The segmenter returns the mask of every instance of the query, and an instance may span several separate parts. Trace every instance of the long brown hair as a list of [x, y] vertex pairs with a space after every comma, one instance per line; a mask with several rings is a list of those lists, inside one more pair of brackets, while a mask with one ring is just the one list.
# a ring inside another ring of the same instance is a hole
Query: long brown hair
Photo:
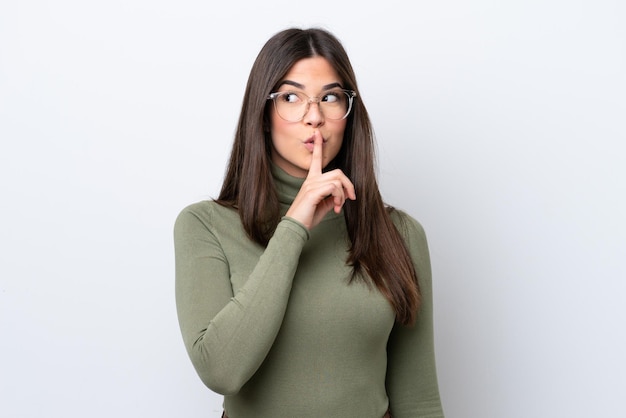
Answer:
[[[280, 219], [280, 205], [271, 172], [271, 141], [268, 96], [278, 85], [282, 78], [297, 61], [315, 56], [324, 57], [334, 68], [344, 83], [343, 87], [358, 92], [356, 78], [347, 54], [339, 40], [329, 32], [320, 28], [304, 29], [293, 28], [279, 32], [267, 41], [257, 57], [250, 72], [229, 163], [217, 203], [237, 209], [243, 225], [250, 238], [262, 245], [267, 245]], [[374, 134], [366, 108], [358, 95], [347, 121], [342, 147], [329, 167], [340, 168], [355, 185], [357, 201], [347, 200], [344, 206], [345, 219], [351, 244], [347, 262], [353, 266], [352, 280], [366, 276], [392, 304], [399, 322], [409, 325], [415, 321], [420, 302], [420, 293], [415, 269], [402, 237], [391, 220], [390, 213], [393, 209], [385, 206], [378, 188], [375, 172]]]

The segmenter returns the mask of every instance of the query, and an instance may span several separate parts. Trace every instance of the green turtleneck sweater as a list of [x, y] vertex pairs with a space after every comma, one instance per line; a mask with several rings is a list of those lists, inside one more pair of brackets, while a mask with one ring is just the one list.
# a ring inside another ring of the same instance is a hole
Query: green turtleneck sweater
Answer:
[[[174, 230], [176, 266], [176, 298], [179, 321], [185, 346], [200, 378], [211, 390], [224, 395], [224, 407], [230, 418], [381, 418], [389, 406], [394, 418], [443, 417], [436, 374], [433, 337], [431, 269], [426, 239], [422, 226], [402, 211], [392, 211], [393, 221], [405, 239], [417, 270], [422, 296], [422, 305], [415, 326], [407, 327], [396, 323], [391, 305], [377, 289], [358, 281], [348, 284], [351, 269], [346, 263], [349, 245], [343, 213], [330, 212], [321, 223], [310, 231], [298, 222], [284, 216], [265, 249], [246, 236], [236, 211], [208, 200], [187, 206], [177, 218]], [[284, 215], [304, 181], [273, 166], [273, 173]]]

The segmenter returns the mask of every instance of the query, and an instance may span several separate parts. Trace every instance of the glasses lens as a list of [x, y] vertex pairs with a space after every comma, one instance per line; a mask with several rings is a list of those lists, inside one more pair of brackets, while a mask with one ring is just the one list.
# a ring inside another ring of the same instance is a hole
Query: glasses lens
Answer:
[[327, 93], [321, 97], [319, 104], [323, 114], [326, 118], [336, 120], [342, 119], [346, 116], [348, 111], [349, 95], [343, 91], [333, 91]]
[[302, 119], [308, 103], [308, 98], [301, 93], [289, 92], [283, 92], [274, 97], [274, 101], [276, 110], [280, 117], [288, 121], [298, 121]]
[[[308, 110], [309, 102], [309, 97], [300, 92], [282, 92], [273, 97], [276, 110], [280, 117], [288, 121], [296, 122], [302, 120]], [[319, 97], [320, 98], [311, 101], [318, 104], [319, 108], [326, 119], [339, 120], [345, 118], [350, 111], [352, 96], [348, 93], [342, 90], [328, 91]]]

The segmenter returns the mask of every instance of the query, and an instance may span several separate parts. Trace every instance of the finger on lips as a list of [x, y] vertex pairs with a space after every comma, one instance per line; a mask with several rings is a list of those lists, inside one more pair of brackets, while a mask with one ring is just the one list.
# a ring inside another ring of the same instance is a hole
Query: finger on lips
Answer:
[[313, 177], [317, 177], [325, 175], [329, 177], [330, 183], [334, 186], [327, 197], [332, 196], [334, 208], [336, 212], [340, 211], [347, 198], [352, 200], [356, 199], [354, 187], [349, 178], [339, 170], [334, 170], [323, 175], [323, 138], [318, 129], [313, 131], [313, 142], [314, 144], [309, 172], [307, 177], [312, 180]]
[[314, 139], [314, 144], [311, 163], [309, 170], [309, 175], [318, 175], [322, 173], [323, 157], [323, 139], [319, 131], [315, 130], [313, 133]]

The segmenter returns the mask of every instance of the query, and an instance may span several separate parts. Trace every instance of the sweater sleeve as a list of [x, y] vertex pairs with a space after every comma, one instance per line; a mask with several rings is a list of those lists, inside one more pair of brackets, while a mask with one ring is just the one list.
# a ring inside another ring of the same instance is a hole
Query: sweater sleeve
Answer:
[[416, 269], [421, 293], [421, 304], [416, 323], [412, 326], [406, 326], [396, 323], [389, 338], [388, 347], [388, 369], [386, 382], [391, 411], [394, 418], [443, 418], [444, 414], [440, 399], [435, 360], [433, 322], [433, 301], [430, 259], [425, 232], [420, 224], [408, 215], [398, 212], [393, 216], [399, 230], [405, 239]]
[[199, 376], [209, 389], [228, 396], [237, 393], [261, 365], [272, 345], [282, 323], [300, 253], [309, 236], [307, 230], [297, 222], [287, 218], [283, 218], [245, 284], [233, 295], [228, 262], [219, 241], [211, 230], [211, 224], [192, 210], [193, 206], [183, 210], [176, 219], [174, 233], [176, 276], [176, 304], [181, 331], [188, 354]]

